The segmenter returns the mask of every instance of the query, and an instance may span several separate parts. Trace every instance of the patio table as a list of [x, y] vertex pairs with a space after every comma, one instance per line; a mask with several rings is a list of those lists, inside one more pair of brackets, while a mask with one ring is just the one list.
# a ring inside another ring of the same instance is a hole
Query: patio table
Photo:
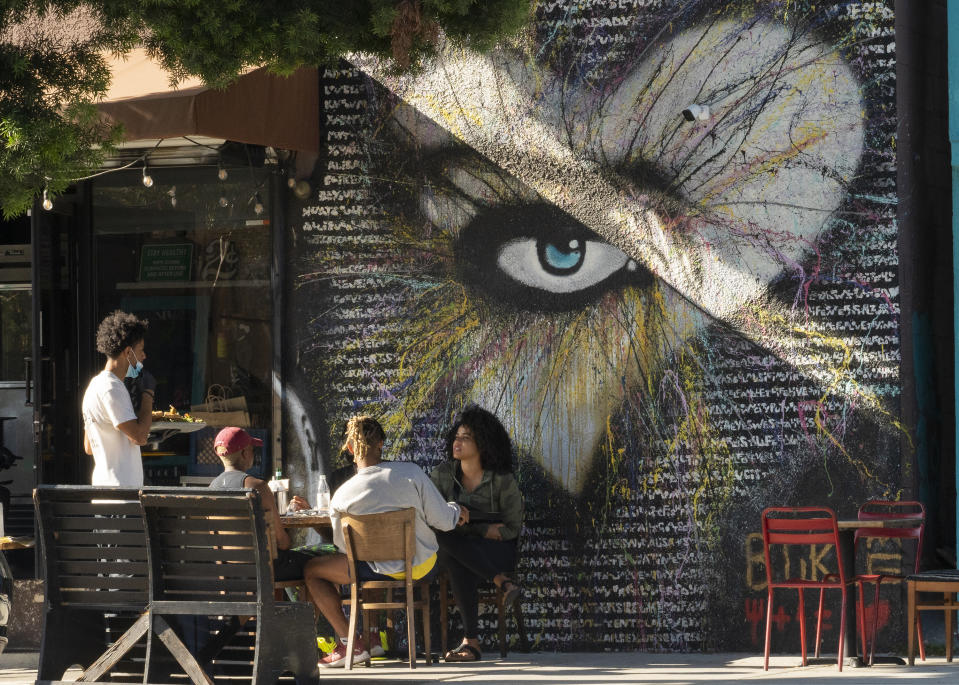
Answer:
[[[837, 521], [840, 550], [838, 550], [840, 559], [846, 578], [851, 582], [855, 575], [855, 530], [861, 529], [904, 528], [914, 527], [923, 523], [921, 518], [860, 519], [841, 519]], [[851, 601], [847, 601], [846, 609], [843, 657], [845, 666], [858, 667], [866, 665], [858, 655], [858, 624], [856, 618], [856, 605], [858, 595], [854, 588]], [[875, 657], [875, 663], [883, 662], [887, 663], [906, 664], [903, 659], [896, 657]]]
[[285, 528], [314, 528], [319, 534], [331, 534], [332, 530], [332, 524], [328, 512], [313, 510], [308, 510], [299, 512], [281, 515], [280, 518], [281, 525]]

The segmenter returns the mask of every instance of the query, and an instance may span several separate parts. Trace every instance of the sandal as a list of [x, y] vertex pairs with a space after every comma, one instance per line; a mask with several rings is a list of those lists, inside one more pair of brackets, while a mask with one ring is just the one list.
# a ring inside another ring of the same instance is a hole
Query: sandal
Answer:
[[505, 606], [511, 606], [519, 597], [522, 591], [522, 588], [512, 580], [503, 581], [503, 585], [510, 585], [509, 589], [504, 589], [504, 597], [503, 601]]
[[443, 659], [448, 663], [474, 662], [481, 660], [481, 655], [480, 651], [468, 643], [464, 643], [455, 649], [448, 651]]

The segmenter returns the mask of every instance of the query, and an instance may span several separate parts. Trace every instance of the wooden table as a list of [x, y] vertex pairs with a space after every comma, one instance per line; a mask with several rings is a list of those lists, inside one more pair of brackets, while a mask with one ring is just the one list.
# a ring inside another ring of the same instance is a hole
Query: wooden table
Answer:
[[280, 516], [281, 525], [285, 528], [312, 528], [322, 535], [326, 535], [332, 537], [332, 525], [331, 520], [328, 514], [309, 513], [311, 514], [288, 514]]
[[[855, 575], [855, 530], [862, 529], [902, 528], [917, 527], [923, 522], [921, 518], [860, 519], [843, 519], [837, 520], [839, 543], [839, 561], [843, 568], [846, 579], [851, 583]], [[848, 598], [846, 606], [844, 644], [843, 654], [845, 666], [858, 667], [866, 665], [858, 656], [858, 623], [856, 619], [856, 605], [858, 594], [853, 587], [852, 596]], [[897, 657], [892, 657], [894, 663], [904, 664], [905, 662]], [[875, 661], [879, 663], [881, 657], [876, 657]]]

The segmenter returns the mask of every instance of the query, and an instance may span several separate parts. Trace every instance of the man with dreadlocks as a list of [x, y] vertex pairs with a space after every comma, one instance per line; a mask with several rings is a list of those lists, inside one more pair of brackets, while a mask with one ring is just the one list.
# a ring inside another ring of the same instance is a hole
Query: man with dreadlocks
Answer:
[[[431, 575], [436, 567], [438, 544], [431, 527], [443, 531], [451, 530], [459, 523], [468, 522], [468, 510], [455, 503], [446, 501], [423, 470], [412, 462], [382, 462], [381, 458], [385, 434], [380, 424], [370, 416], [354, 416], [348, 422], [344, 447], [352, 454], [357, 467], [357, 473], [336, 491], [331, 501], [330, 512], [335, 543], [341, 553], [311, 559], [304, 570], [304, 577], [315, 602], [334, 630], [339, 640], [338, 648], [320, 660], [320, 667], [341, 667], [345, 665], [349, 626], [342, 610], [339, 586], [351, 583], [350, 579], [340, 518], [342, 514], [362, 515], [394, 511], [413, 507], [416, 511], [415, 531], [416, 545], [412, 571], [414, 579], [418, 580]], [[357, 562], [358, 581], [404, 579], [404, 561], [397, 560], [385, 562]], [[353, 661], [359, 663], [370, 659], [362, 634], [355, 641]]]

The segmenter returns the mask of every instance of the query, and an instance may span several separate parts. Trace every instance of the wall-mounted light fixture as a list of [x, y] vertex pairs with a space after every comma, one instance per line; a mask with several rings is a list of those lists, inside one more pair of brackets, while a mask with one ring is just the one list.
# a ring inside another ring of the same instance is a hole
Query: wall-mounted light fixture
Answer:
[[682, 111], [682, 115], [686, 121], [691, 122], [695, 120], [704, 121], [708, 121], [710, 117], [710, 109], [708, 105], [692, 104]]

